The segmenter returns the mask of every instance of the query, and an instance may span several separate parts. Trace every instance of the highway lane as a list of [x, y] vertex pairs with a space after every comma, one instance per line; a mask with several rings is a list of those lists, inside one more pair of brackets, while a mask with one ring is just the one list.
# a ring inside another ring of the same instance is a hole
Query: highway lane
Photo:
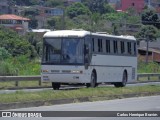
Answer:
[[[13, 90], [0, 90], [0, 94], [3, 94], [14, 93], [18, 91], [31, 92], [38, 92], [46, 90], [52, 90], [52, 88], [39, 88], [37, 89], [27, 89]], [[149, 85], [160, 85], [160, 82], [149, 82], [147, 83], [143, 83], [131, 84], [127, 84], [128, 87], [140, 86]], [[81, 88], [86, 86], [62, 86], [64, 87], [60, 88], [60, 90], [69, 90]], [[105, 87], [103, 86], [110, 87], [114, 87], [114, 85], [100, 85], [97, 87], [103, 87], [101, 86]]]
[[[40, 111], [160, 111], [160, 96], [151, 96], [149, 97], [142, 97], [132, 98], [120, 99], [104, 101], [90, 102], [81, 103], [77, 103], [61, 105], [46, 106], [38, 107], [26, 108], [7, 110], [10, 111], [35, 111], [33, 112]], [[136, 120], [159, 120], [160, 118], [156, 117], [141, 117], [143, 118], [135, 117], [112, 117], [51, 117], [47, 117], [45, 118], [36, 118], [36, 120], [76, 120]], [[12, 120], [20, 120], [17, 118], [12, 118]], [[9, 120], [9, 118], [6, 118], [2, 120]], [[23, 119], [25, 120], [24, 117]], [[25, 119], [27, 120], [27, 118]], [[28, 119], [30, 119], [29, 117]]]

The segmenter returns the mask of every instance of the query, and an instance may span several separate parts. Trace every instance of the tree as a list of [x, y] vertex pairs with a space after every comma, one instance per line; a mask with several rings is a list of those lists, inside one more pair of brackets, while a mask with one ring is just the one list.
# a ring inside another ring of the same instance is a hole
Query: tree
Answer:
[[91, 21], [92, 31], [96, 31], [98, 26], [99, 20], [100, 22], [101, 17], [100, 13], [93, 13], [91, 16]]
[[52, 17], [47, 19], [47, 23], [50, 29], [51, 28], [55, 28], [56, 22], [57, 22], [55, 17]]
[[104, 7], [104, 12], [107, 13], [115, 13], [116, 12], [114, 8], [110, 5], [109, 4], [105, 4]]
[[117, 12], [113, 13], [108, 13], [101, 16], [105, 19], [113, 22], [114, 21], [119, 21], [127, 16], [127, 14], [125, 13], [120, 12]]
[[[12, 1], [17, 5], [21, 6], [25, 5], [23, 6], [28, 6], [40, 4], [41, 0], [11, 0]], [[10, 1], [10, 0], [9, 0], [9, 1]]]
[[31, 58], [35, 58], [37, 55], [41, 56], [42, 54], [42, 41], [41, 36], [40, 38], [37, 34], [33, 33], [28, 33], [24, 36], [27, 41], [28, 39], [28, 41], [32, 46], [32, 53]]
[[47, 0], [44, 5], [44, 6], [48, 7], [52, 7], [63, 6], [64, 4], [64, 0]]
[[33, 29], [37, 28], [38, 24], [38, 20], [34, 17], [37, 15], [39, 15], [39, 10], [35, 8], [28, 9], [28, 7], [24, 12], [24, 16], [28, 16], [26, 17], [30, 18], [29, 24], [29, 28], [35, 28]]
[[67, 8], [67, 13], [70, 18], [73, 18], [78, 16], [79, 15], [89, 15], [90, 13], [89, 9], [81, 3], [78, 2], [73, 4]]
[[64, 25], [63, 27], [64, 24], [61, 24], [64, 22], [62, 18], [64, 16], [53, 16], [55, 17], [48, 18], [47, 21], [47, 28], [54, 29], [63, 29]]
[[151, 25], [145, 25], [147, 26], [142, 26], [140, 30], [137, 35], [139, 41], [144, 40], [145, 40], [147, 44], [146, 51], [146, 65], [148, 62], [148, 55], [149, 41], [155, 41], [157, 37], [158, 32], [157, 28]]
[[142, 23], [145, 25], [153, 25], [159, 29], [160, 29], [160, 20], [157, 13], [155, 13], [157, 12], [151, 9], [147, 9], [143, 11], [142, 16]]
[[25, 16], [29, 16], [30, 15], [34, 16], [39, 15], [39, 10], [35, 8], [27, 8], [26, 10], [25, 8], [24, 15]]
[[36, 17], [28, 17], [32, 20], [30, 20], [28, 26], [30, 27], [28, 28], [36, 29], [38, 25], [38, 20], [34, 18]]
[[8, 51], [8, 53], [12, 55], [12, 56], [16, 56], [25, 55], [28, 57], [32, 56], [31, 55], [31, 53], [33, 49], [31, 48], [32, 46], [28, 41], [21, 36], [20, 36], [14, 31], [10, 29], [2, 27], [1, 25], [0, 28], [0, 39], [1, 37], [0, 47], [1, 47]]
[[119, 27], [117, 24], [113, 23], [112, 26], [112, 34], [115, 35], [119, 35], [119, 29], [118, 31]]
[[1, 61], [10, 57], [11, 57], [11, 53], [10, 55], [9, 53], [4, 47], [0, 47], [0, 61]]
[[106, 13], [106, 6], [107, 8], [106, 4], [108, 3], [108, 0], [82, 0], [82, 4], [83, 2], [87, 7], [88, 5], [88, 7], [92, 13], [98, 13], [102, 14]]

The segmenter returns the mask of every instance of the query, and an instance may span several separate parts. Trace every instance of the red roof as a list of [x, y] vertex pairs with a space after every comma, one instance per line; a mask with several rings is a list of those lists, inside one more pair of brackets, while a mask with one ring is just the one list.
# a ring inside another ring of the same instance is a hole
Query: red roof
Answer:
[[2, 14], [4, 15], [0, 15], [0, 20], [30, 20], [30, 19], [19, 16], [12, 14]]

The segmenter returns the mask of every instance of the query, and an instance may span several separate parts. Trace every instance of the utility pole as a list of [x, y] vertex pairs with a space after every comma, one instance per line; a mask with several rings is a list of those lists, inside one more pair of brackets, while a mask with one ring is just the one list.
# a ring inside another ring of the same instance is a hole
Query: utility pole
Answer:
[[147, 65], [148, 63], [148, 56], [149, 44], [149, 39], [150, 38], [146, 37], [146, 44], [147, 42], [146, 51], [146, 61], [145, 61]]
[[65, 10], [67, 5], [68, 5], [67, 1], [63, 1], [65, 2], [63, 3], [64, 5], [63, 10], [62, 23], [63, 21], [62, 25], [62, 29], [65, 30], [66, 29], [65, 26], [66, 28], [65, 23]]

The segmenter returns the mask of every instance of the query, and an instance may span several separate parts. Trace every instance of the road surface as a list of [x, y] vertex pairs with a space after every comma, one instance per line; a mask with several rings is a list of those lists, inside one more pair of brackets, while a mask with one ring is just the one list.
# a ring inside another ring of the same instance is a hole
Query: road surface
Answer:
[[[149, 97], [140, 97], [134, 98], [120, 99], [104, 101], [92, 102], [79, 103], [60, 105], [46, 106], [38, 107], [26, 108], [7, 110], [10, 111], [35, 111], [33, 112], [40, 111], [154, 111], [160, 111], [160, 96], [151, 96]], [[159, 120], [160, 118], [160, 117], [138, 117], [116, 117], [112, 118], [114, 117], [56, 117], [50, 118], [52, 117], [49, 117], [45, 118], [33, 118], [36, 120], [136, 120]], [[12, 118], [11, 120], [20, 120], [17, 118]], [[10, 120], [9, 118], [3, 118], [3, 120]], [[29, 118], [23, 118], [23, 120], [27, 120], [31, 118]]]

